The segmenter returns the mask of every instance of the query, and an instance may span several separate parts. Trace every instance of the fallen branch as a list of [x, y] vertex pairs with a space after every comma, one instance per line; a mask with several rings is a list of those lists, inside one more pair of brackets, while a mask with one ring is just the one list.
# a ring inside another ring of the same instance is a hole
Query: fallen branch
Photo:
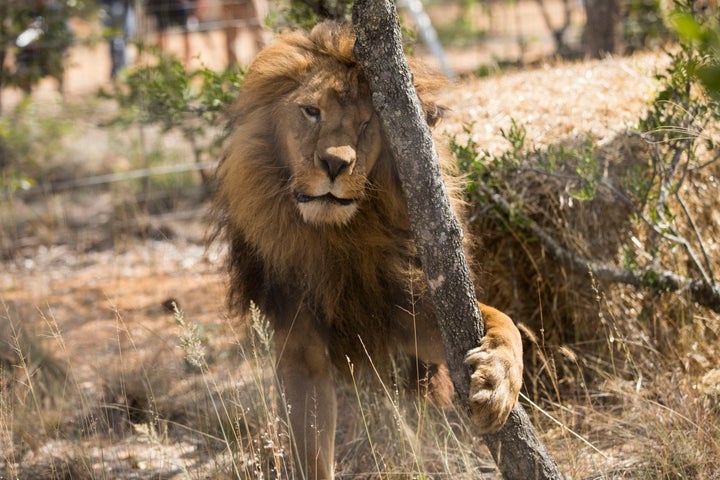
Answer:
[[[373, 103], [396, 162], [407, 204], [409, 217], [445, 346], [450, 373], [458, 395], [469, 411], [469, 372], [463, 362], [466, 352], [477, 345], [484, 330], [462, 245], [462, 231], [451, 209], [439, 167], [438, 157], [414, 88], [412, 76], [403, 53], [397, 13], [393, 4], [387, 0], [356, 0], [353, 10], [353, 21], [357, 37], [355, 52], [363, 68], [372, 92]], [[523, 409], [518, 404], [499, 434], [485, 436], [492, 455], [506, 479], [562, 479], [557, 467], [538, 438], [533, 427]]]
[[[687, 278], [670, 271], [647, 268], [638, 272], [586, 259], [562, 246], [529, 217], [523, 216], [519, 221], [513, 222], [538, 239], [551, 256], [575, 270], [582, 272], [590, 272], [601, 281], [626, 284], [640, 288], [646, 288], [656, 292], [663, 292], [667, 291], [678, 292], [688, 291], [692, 301], [720, 313], [720, 289], [717, 285], [709, 283], [703, 280], [695, 280]], [[504, 216], [518, 218], [521, 214], [508, 203], [506, 199], [486, 186], [480, 185], [481, 194], [492, 202], [493, 207]]]

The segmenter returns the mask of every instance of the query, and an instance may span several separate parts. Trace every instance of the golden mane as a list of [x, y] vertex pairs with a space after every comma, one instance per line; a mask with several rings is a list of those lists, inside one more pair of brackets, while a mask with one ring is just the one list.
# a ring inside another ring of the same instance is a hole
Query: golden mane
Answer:
[[[278, 108], [289, 94], [305, 82], [310, 72], [320, 69], [330, 73], [325, 80], [332, 83], [334, 75], [341, 75], [357, 89], [367, 88], [363, 73], [353, 54], [354, 36], [350, 27], [324, 22], [307, 34], [294, 32], [280, 36], [275, 43], [261, 52], [250, 67], [244, 80], [239, 99], [233, 110], [233, 135], [217, 173], [216, 211], [219, 215], [219, 234], [229, 243], [230, 305], [238, 313], [246, 312], [252, 300], [269, 316], [277, 329], [278, 322], [292, 321], [296, 312], [292, 311], [301, 302], [309, 306], [327, 327], [334, 360], [344, 362], [347, 354], [356, 362], [365, 358], [356, 341], [357, 330], [372, 334], [363, 339], [371, 352], [381, 353], [384, 349], [387, 312], [400, 308], [411, 310], [414, 299], [423, 294], [423, 280], [393, 159], [383, 142], [380, 158], [368, 178], [367, 199], [347, 225], [312, 225], [303, 221], [287, 186], [290, 171], [277, 146], [279, 139], [293, 132], [278, 131]], [[430, 125], [434, 123], [443, 111], [425, 97], [445, 83], [440, 78], [415, 67], [415, 83]], [[462, 210], [460, 182], [452, 175], [448, 187], [455, 198], [456, 210]], [[444, 170], [451, 171], [454, 163], [448, 155], [440, 153]]]

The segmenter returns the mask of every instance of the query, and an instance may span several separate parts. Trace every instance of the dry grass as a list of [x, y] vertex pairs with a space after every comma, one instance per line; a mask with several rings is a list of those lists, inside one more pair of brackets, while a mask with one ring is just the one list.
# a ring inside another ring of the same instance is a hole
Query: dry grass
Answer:
[[[0, 288], [0, 477], [73, 479], [188, 478], [287, 478], [293, 469], [283, 411], [279, 408], [267, 331], [257, 317], [254, 323], [227, 318], [224, 306], [225, 279], [221, 252], [206, 251], [194, 241], [203, 235], [188, 224], [173, 222], [174, 238], [157, 241], [116, 228], [110, 213], [94, 232], [111, 240], [93, 239], [94, 248], [72, 247], [75, 236], [43, 231], [41, 245], [19, 248], [1, 265]], [[720, 479], [720, 316], [688, 302], [683, 295], [652, 295], [626, 287], [602, 284], [558, 266], [538, 246], [489, 222], [477, 224], [485, 242], [480, 261], [487, 273], [483, 289], [488, 299], [522, 321], [528, 355], [524, 402], [563, 473], [574, 479]], [[527, 127], [527, 137], [539, 148], [555, 145], [581, 146], [590, 131], [597, 153], [609, 162], [609, 176], [627, 167], [626, 161], [641, 158], [648, 146], [625, 132], [636, 123], [655, 87], [651, 74], [664, 59], [656, 54], [586, 63], [561, 63], [483, 80], [466, 80], [444, 98], [454, 112], [444, 128], [460, 135], [463, 123], [472, 124], [472, 136], [485, 148], [497, 151], [506, 147], [498, 132], [514, 119]], [[455, 411], [441, 412], [420, 395], [403, 392], [363, 375], [340, 392], [341, 419], [337, 439], [337, 471], [342, 478], [495, 478], [496, 473], [486, 450]], [[529, 175], [514, 179], [516, 191], [526, 199], [543, 225], [568, 227], [567, 241], [601, 258], [615, 259], [620, 247], [619, 235], [629, 231], [626, 212], [607, 213], [611, 200], [601, 196], [591, 203], [571, 205], [559, 182]], [[694, 178], [693, 209], [706, 213], [702, 226], [718, 269], [718, 198], [710, 177]], [[1, 204], [3, 220], [11, 222], [18, 208], [35, 219], [51, 199]], [[4, 241], [20, 242], [33, 234], [30, 229]], [[146, 220], [157, 229], [167, 220], [150, 216]], [[67, 229], [62, 214], [48, 222]], [[183, 314], [166, 309], [171, 299], [178, 304]]]

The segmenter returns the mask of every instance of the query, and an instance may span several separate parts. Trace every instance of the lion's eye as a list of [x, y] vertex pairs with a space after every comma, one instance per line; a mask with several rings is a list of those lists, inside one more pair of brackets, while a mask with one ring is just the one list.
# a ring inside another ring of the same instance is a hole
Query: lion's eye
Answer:
[[302, 106], [301, 108], [305, 116], [309, 119], [315, 122], [319, 122], [321, 116], [321, 112], [319, 108], [312, 106]]
[[365, 121], [367, 122], [363, 122], [360, 127], [360, 135], [364, 134], [369, 124], [369, 121]]

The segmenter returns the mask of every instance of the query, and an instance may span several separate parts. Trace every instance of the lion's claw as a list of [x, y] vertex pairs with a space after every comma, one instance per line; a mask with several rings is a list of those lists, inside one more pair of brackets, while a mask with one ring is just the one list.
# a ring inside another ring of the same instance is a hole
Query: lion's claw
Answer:
[[515, 353], [509, 345], [503, 344], [490, 348], [491, 343], [487, 338], [482, 341], [481, 346], [468, 351], [464, 363], [474, 368], [470, 383], [470, 404], [473, 422], [479, 434], [498, 431], [505, 422], [517, 400], [522, 381], [522, 360], [518, 361]]

